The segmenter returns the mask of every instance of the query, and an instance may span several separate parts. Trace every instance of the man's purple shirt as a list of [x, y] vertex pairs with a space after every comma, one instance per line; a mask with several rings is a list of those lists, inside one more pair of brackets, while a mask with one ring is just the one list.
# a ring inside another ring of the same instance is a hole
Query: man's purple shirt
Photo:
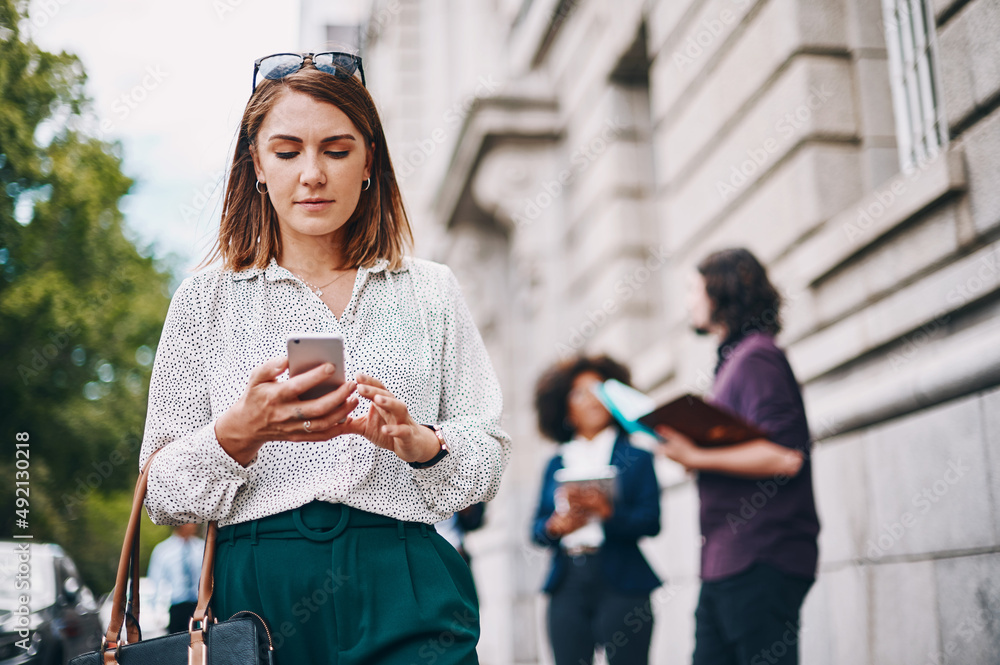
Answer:
[[778, 476], [761, 480], [751, 480], [723, 474], [699, 472], [700, 517], [702, 536], [702, 579], [719, 580], [739, 573], [756, 563], [767, 563], [788, 574], [810, 578], [815, 577], [818, 556], [817, 539], [819, 523], [814, 503], [809, 452], [811, 440], [800, 389], [785, 355], [768, 333], [753, 332], [729, 347], [724, 346], [713, 389], [712, 403], [737, 415], [761, 429], [773, 443], [804, 452], [805, 461], [799, 473], [793, 478]]

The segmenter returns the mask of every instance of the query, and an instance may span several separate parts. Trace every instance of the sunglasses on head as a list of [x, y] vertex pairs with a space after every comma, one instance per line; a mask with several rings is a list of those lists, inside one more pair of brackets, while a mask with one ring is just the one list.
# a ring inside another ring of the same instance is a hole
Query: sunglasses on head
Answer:
[[298, 54], [284, 53], [274, 54], [257, 59], [254, 63], [253, 90], [256, 90], [256, 81], [258, 73], [265, 79], [276, 80], [286, 77], [300, 70], [305, 64], [308, 57], [316, 69], [340, 78], [352, 78], [355, 72], [360, 72], [362, 84], [366, 86], [361, 57], [350, 53], [340, 52], [323, 52], [321, 53], [302, 53]]

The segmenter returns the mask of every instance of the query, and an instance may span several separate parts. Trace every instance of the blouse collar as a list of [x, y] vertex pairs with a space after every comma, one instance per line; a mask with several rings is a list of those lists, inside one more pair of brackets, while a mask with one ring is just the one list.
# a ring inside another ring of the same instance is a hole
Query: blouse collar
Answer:
[[[288, 279], [293, 279], [294, 275], [287, 269], [277, 263], [276, 258], [272, 257], [267, 267], [263, 269], [256, 267], [249, 267], [232, 273], [232, 279], [237, 281], [252, 278], [262, 273], [267, 281], [271, 282]], [[359, 272], [364, 272], [368, 274], [372, 274], [384, 271], [395, 273], [408, 271], [410, 262], [409, 256], [404, 258], [399, 268], [392, 270], [388, 269], [389, 261], [384, 258], [377, 259], [371, 267], [365, 268], [359, 268]]]

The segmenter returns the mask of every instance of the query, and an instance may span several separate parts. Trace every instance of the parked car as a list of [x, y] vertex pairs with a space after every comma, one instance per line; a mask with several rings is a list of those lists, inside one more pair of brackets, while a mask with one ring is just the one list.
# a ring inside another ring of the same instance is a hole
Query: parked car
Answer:
[[58, 545], [34, 543], [30, 541], [0, 541], [0, 665], [36, 664], [41, 665], [63, 665], [77, 655], [98, 649], [103, 635], [96, 601], [90, 589], [83, 585], [73, 562]]
[[[163, 589], [155, 589], [153, 581], [146, 577], [140, 577], [139, 584], [141, 610], [139, 620], [142, 639], [154, 638], [165, 635], [169, 622], [169, 609], [170, 589], [165, 584]], [[106, 628], [109, 624], [111, 619], [113, 594], [109, 592], [100, 599], [99, 604], [100, 608], [99, 612], [101, 625]]]

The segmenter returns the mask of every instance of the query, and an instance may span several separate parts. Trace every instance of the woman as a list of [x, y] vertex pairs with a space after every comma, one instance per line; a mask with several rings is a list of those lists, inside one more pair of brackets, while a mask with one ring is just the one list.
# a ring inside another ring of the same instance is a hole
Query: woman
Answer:
[[714, 336], [719, 345], [712, 400], [718, 406], [756, 425], [767, 436], [733, 446], [703, 448], [669, 426], [656, 429], [664, 441], [659, 451], [699, 475], [702, 583], [696, 614], [694, 665], [753, 665], [760, 662], [797, 665], [800, 609], [815, 578], [818, 557], [817, 538], [820, 527], [814, 503], [810, 456], [811, 437], [800, 390], [784, 352], [773, 341], [781, 329], [780, 312], [781, 299], [758, 260], [747, 249], [737, 248], [713, 253], [701, 261], [691, 279], [688, 303], [690, 322], [697, 333]]
[[[610, 665], [647, 664], [652, 628], [650, 593], [661, 584], [636, 545], [639, 537], [656, 535], [660, 529], [659, 491], [651, 454], [632, 446], [626, 433], [620, 429], [592, 391], [598, 383], [612, 378], [628, 384], [629, 370], [606, 356], [575, 358], [552, 367], [538, 382], [535, 399], [541, 432], [561, 446], [546, 468], [532, 534], [535, 543], [553, 549], [552, 566], [543, 590], [549, 594], [548, 629], [556, 665], [591, 664], [596, 647], [603, 648]], [[560, 487], [555, 475], [561, 468], [583, 476], [606, 469], [610, 464], [617, 468], [616, 491], [612, 500], [595, 488], [575, 489], [570, 485]]]
[[[244, 113], [228, 181], [215, 256], [222, 256], [223, 266], [186, 278], [172, 298], [154, 364], [141, 463], [163, 446], [151, 464], [146, 505], [152, 521], [161, 524], [219, 521], [213, 611], [220, 621], [243, 609], [268, 619], [279, 665], [306, 663], [411, 663], [432, 654], [436, 663], [474, 663], [479, 630], [478, 603], [469, 569], [457, 552], [428, 525], [495, 495], [509, 452], [509, 438], [500, 428], [501, 394], [489, 359], [452, 273], [445, 266], [403, 256], [410, 232], [376, 107], [365, 88], [357, 55], [331, 53], [269, 56], [255, 62], [254, 89]], [[346, 384], [322, 397], [303, 401], [298, 397], [334, 370], [330, 363], [287, 379], [286, 336], [294, 332], [336, 332], [344, 336]]]

